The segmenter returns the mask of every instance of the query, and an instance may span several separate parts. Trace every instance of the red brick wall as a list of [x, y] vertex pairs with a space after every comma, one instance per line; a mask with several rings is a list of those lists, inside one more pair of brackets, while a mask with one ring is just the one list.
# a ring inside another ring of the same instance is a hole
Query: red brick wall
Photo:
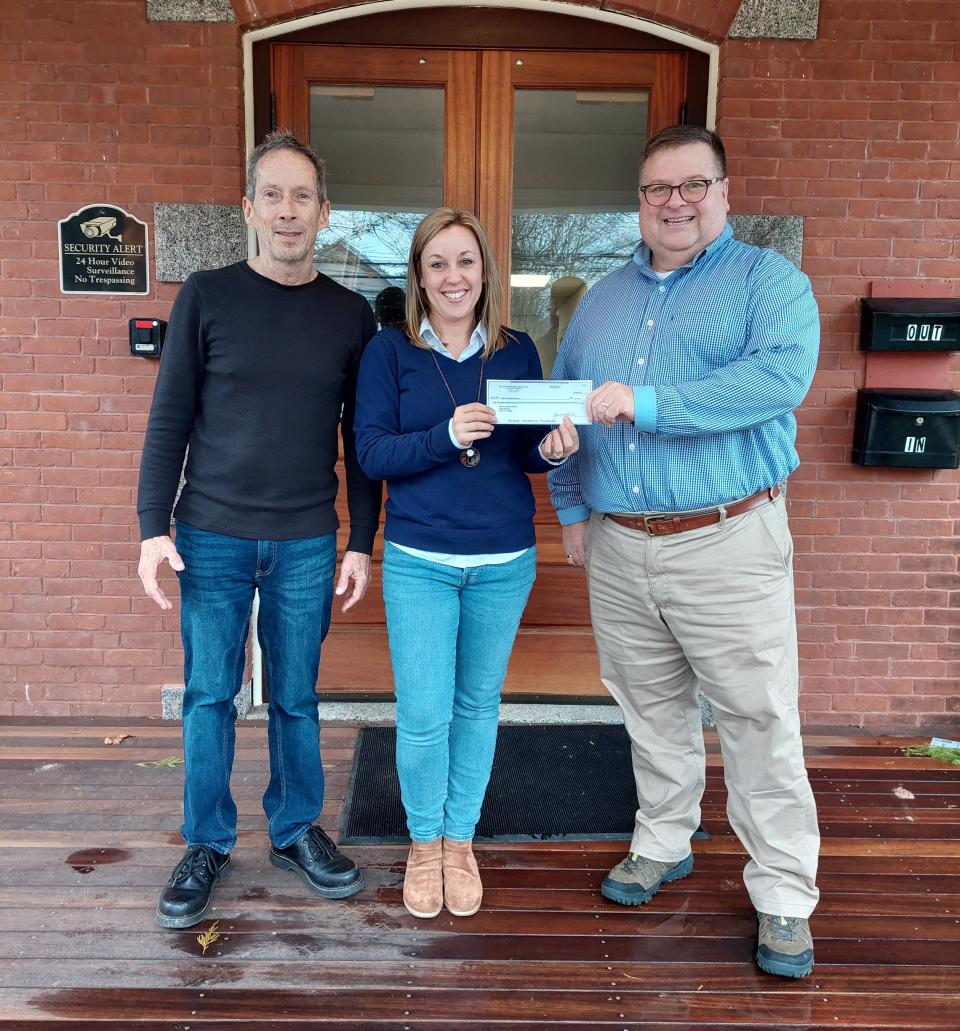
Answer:
[[[87, 203], [116, 203], [150, 223], [155, 201], [235, 203], [241, 187], [240, 31], [236, 25], [147, 23], [142, 0], [7, 0], [0, 24], [0, 548], [0, 715], [157, 714], [159, 684], [182, 680], [175, 616], [161, 615], [139, 593], [134, 505], [136, 469], [156, 366], [128, 355], [125, 320], [136, 314], [165, 316], [177, 287], [163, 283], [147, 299], [64, 297], [58, 290], [57, 221]], [[960, 585], [957, 578], [960, 507], [957, 472], [886, 473], [849, 464], [854, 393], [864, 379], [864, 357], [857, 349], [857, 300], [890, 278], [952, 291], [960, 270], [960, 8], [926, 0], [822, 0], [818, 41], [727, 41], [722, 45], [719, 128], [730, 150], [734, 212], [805, 216], [804, 260], [823, 312], [823, 355], [812, 393], [800, 416], [801, 470], [792, 481], [791, 514], [796, 540], [804, 715], [808, 723], [945, 727], [960, 720]], [[705, 4], [682, 0], [623, 0], [610, 7], [689, 28], [705, 38], [722, 38], [737, 3]], [[320, 8], [296, 0], [256, 4], [260, 22]], [[957, 358], [943, 378], [960, 388]], [[237, 0], [241, 23], [252, 14]]]
[[163, 616], [142, 596], [136, 576], [135, 489], [140, 450], [156, 364], [128, 355], [126, 319], [139, 314], [166, 317], [177, 286], [161, 283], [148, 298], [65, 296], [59, 292], [56, 222], [88, 203], [115, 203], [152, 225], [154, 202], [236, 203], [240, 188], [242, 106], [238, 27], [232, 25], [148, 24], [143, 0], [5, 0], [0, 25], [0, 576], [0, 715], [159, 714], [159, 684], [183, 681], [175, 616]]
[[[718, 128], [731, 154], [733, 210], [740, 213], [804, 215], [804, 269], [811, 278], [822, 313], [822, 353], [813, 389], [799, 417], [802, 466], [792, 480], [791, 519], [795, 540], [805, 721], [870, 726], [960, 722], [960, 587], [958, 553], [960, 478], [955, 471], [879, 471], [849, 464], [855, 389], [864, 383], [864, 354], [857, 349], [858, 299], [897, 280], [896, 293], [911, 295], [921, 283], [927, 292], [953, 296], [960, 270], [960, 7], [916, 0], [824, 0], [817, 41], [727, 41], [722, 50]], [[960, 363], [938, 355], [927, 362], [940, 386], [960, 387]], [[931, 385], [907, 379], [899, 385]]]

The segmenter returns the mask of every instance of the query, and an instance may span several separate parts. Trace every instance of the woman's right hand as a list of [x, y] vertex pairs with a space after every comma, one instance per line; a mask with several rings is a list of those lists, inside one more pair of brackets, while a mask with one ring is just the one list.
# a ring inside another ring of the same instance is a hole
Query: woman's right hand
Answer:
[[494, 409], [481, 403], [471, 403], [456, 408], [453, 415], [452, 426], [454, 435], [458, 442], [465, 447], [479, 440], [490, 437], [493, 431], [496, 419]]

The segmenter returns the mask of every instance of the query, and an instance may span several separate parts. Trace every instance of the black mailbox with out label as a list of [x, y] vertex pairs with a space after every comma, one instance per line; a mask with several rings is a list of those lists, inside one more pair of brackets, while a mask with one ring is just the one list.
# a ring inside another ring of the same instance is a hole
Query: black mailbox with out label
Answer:
[[167, 323], [163, 320], [151, 318], [130, 318], [129, 323], [129, 331], [130, 353], [137, 356], [159, 358], [161, 355]]
[[960, 351], [960, 298], [930, 299], [863, 298], [861, 302], [861, 320], [860, 345], [862, 350], [875, 351]]
[[960, 469], [960, 393], [948, 390], [902, 389], [861, 389], [858, 394], [852, 462], [860, 465], [906, 468], [931, 468]]

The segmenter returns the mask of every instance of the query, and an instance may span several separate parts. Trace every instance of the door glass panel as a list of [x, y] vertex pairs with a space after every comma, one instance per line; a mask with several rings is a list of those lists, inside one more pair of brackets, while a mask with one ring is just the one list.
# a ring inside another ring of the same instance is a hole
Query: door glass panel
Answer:
[[638, 162], [647, 137], [649, 91], [550, 90], [520, 89], [515, 91], [514, 153], [511, 264], [510, 325], [529, 333], [537, 343], [546, 376], [550, 372], [560, 340], [582, 294], [598, 279], [627, 260], [638, 242]]
[[317, 235], [314, 266], [330, 277], [365, 296], [376, 307], [376, 296], [387, 287], [404, 287], [408, 252], [414, 229], [424, 214], [442, 204], [444, 171], [444, 90], [440, 87], [331, 86], [313, 84], [310, 89], [310, 143], [328, 164], [328, 191], [332, 204], [330, 226]]

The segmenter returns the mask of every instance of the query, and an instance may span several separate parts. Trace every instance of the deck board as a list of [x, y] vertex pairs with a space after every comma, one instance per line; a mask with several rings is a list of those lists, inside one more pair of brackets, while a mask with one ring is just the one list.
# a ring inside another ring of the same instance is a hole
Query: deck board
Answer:
[[[806, 736], [808, 767], [822, 817], [821, 903], [812, 920], [818, 960], [814, 976], [799, 983], [765, 976], [752, 963], [754, 917], [740, 877], [745, 854], [726, 821], [720, 752], [711, 734], [703, 817], [712, 837], [695, 843], [696, 871], [640, 909], [624, 909], [604, 901], [597, 890], [606, 870], [623, 855], [622, 840], [489, 844], [477, 847], [485, 884], [485, 907], [470, 919], [415, 920], [402, 907], [403, 846], [350, 848], [365, 872], [366, 888], [350, 902], [330, 902], [309, 896], [295, 879], [269, 865], [260, 800], [267, 778], [264, 726], [239, 724], [234, 785], [240, 816], [239, 844], [210, 920], [189, 931], [161, 931], [152, 920], [158, 890], [178, 857], [182, 769], [136, 765], [180, 754], [178, 726], [149, 721], [0, 722], [0, 1022], [4, 1031], [201, 1028], [205, 1031], [294, 1027], [299, 1029], [529, 1031], [533, 1028], [699, 1031], [845, 1028], [866, 1031], [958, 1031], [960, 1006], [960, 769], [900, 752], [914, 739], [822, 732]], [[328, 829], [336, 830], [348, 784], [357, 729], [352, 723], [323, 727]], [[222, 937], [202, 956], [195, 935], [218, 918]], [[103, 741], [126, 733], [132, 736], [116, 746]], [[898, 786], [913, 792], [913, 800], [896, 797]]]

